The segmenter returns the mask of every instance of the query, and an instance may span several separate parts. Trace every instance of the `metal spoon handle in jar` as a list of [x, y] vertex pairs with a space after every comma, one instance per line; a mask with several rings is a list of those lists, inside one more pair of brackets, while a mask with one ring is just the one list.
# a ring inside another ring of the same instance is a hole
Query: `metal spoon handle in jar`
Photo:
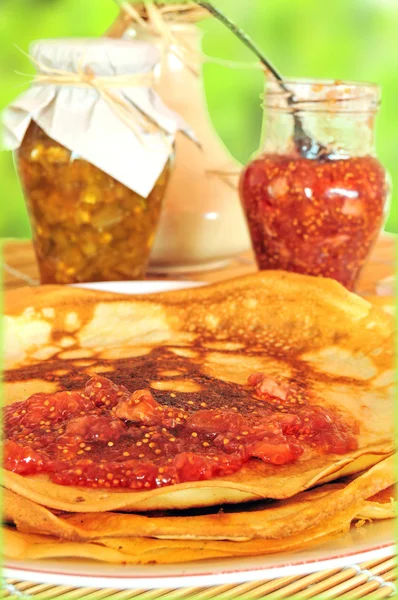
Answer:
[[[203, 0], [197, 0], [195, 3], [205, 9], [224, 25], [246, 45], [266, 68], [275, 78], [279, 83], [282, 90], [287, 93], [287, 102], [290, 106], [294, 106], [295, 102], [294, 96], [285, 84], [283, 78], [276, 68], [271, 64], [251, 38], [240, 28], [218, 9], [208, 2]], [[309, 158], [315, 158], [325, 152], [326, 148], [306, 133], [301, 119], [297, 111], [293, 109], [292, 113], [294, 121], [294, 140], [297, 149], [302, 156]]]

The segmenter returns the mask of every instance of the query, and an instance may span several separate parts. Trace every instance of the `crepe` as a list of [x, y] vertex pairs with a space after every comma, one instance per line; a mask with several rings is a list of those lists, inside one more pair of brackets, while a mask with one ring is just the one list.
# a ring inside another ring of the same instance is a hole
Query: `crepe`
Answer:
[[332, 538], [348, 531], [349, 527], [346, 521], [337, 519], [323, 527], [285, 540], [274, 541], [256, 540], [242, 543], [230, 542], [162, 540], [135, 538], [108, 538], [85, 543], [62, 541], [55, 537], [31, 534], [23, 534], [10, 528], [3, 528], [3, 537], [6, 550], [6, 558], [25, 560], [51, 558], [74, 558], [96, 560], [109, 563], [154, 564], [162, 564], [183, 563], [198, 560], [254, 555], [288, 551], [310, 546], [315, 543], [326, 542]]
[[[294, 535], [323, 524], [344, 511], [351, 512], [353, 505], [362, 519], [371, 512], [375, 518], [386, 518], [393, 515], [395, 508], [391, 501], [391, 485], [395, 484], [394, 456], [384, 460], [353, 480], [324, 485], [304, 492], [288, 500], [273, 502], [260, 502], [222, 508], [218, 507], [213, 511], [179, 512], [159, 514], [91, 513], [66, 513], [56, 514], [46, 508], [6, 490], [4, 498], [7, 507], [6, 520], [16, 524], [18, 530], [27, 533], [40, 533], [74, 541], [85, 541], [109, 537], [149, 537], [169, 539], [218, 540], [245, 541], [258, 538], [275, 540]], [[374, 495], [386, 490], [384, 494], [372, 499]]]
[[293, 499], [273, 503], [268, 506], [240, 506], [237, 512], [225, 512], [195, 516], [148, 516], [125, 514], [56, 514], [8, 491], [5, 496], [10, 511], [8, 518], [17, 524], [18, 531], [8, 527], [4, 531], [6, 557], [22, 559], [65, 557], [80, 557], [109, 562], [150, 563], [167, 563], [272, 553], [305, 548], [328, 541], [349, 530], [351, 523], [355, 520], [360, 526], [364, 521], [364, 515], [370, 507], [377, 519], [396, 514], [389, 496], [391, 492], [390, 483], [395, 481], [394, 465], [391, 457], [351, 481], [325, 485], [311, 491], [306, 491]]
[[361, 471], [394, 452], [392, 406], [393, 380], [393, 321], [390, 316], [330, 280], [279, 272], [262, 273], [202, 288], [143, 297], [114, 295], [73, 288], [50, 286], [10, 294], [6, 297], [5, 342], [5, 395], [7, 404], [22, 399], [35, 392], [80, 388], [92, 373], [101, 373], [133, 390], [131, 373], [137, 371], [148, 386], [161, 397], [174, 394], [176, 406], [184, 406], [190, 397], [222, 382], [226, 388], [246, 383], [248, 376], [259, 371], [273, 377], [298, 377], [307, 380], [318, 397], [317, 403], [334, 409], [359, 427], [357, 450], [341, 455], [314, 455], [298, 459], [294, 464], [277, 466], [253, 460], [232, 476], [203, 481], [191, 482], [145, 491], [117, 491], [64, 486], [53, 483], [45, 476], [21, 476], [6, 470], [3, 481], [7, 489], [49, 508], [71, 512], [141, 511], [186, 508], [271, 498], [278, 499], [289, 498], [319, 483]]

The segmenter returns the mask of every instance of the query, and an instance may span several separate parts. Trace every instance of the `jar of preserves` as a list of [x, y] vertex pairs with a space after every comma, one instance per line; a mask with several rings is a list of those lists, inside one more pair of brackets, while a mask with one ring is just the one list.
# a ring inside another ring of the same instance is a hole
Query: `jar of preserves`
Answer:
[[[285, 82], [285, 89], [275, 80], [267, 84], [263, 144], [262, 153], [248, 165], [242, 174], [240, 184], [241, 198], [245, 212], [259, 269], [281, 269], [305, 274], [334, 278], [352, 291], [384, 221], [389, 190], [389, 178], [376, 156], [374, 140], [374, 124], [380, 98], [378, 85], [352, 82], [298, 80]], [[307, 143], [301, 143], [297, 136], [299, 118]]]
[[49, 137], [36, 123], [32, 121], [16, 154], [17, 169], [24, 193], [30, 218], [35, 249], [42, 283], [63, 283], [144, 279], [150, 251], [152, 246], [160, 214], [162, 203], [171, 169], [170, 159], [147, 198], [141, 196], [86, 160], [77, 157], [72, 159], [70, 150]]
[[76, 40], [44, 40], [34, 44], [30, 52], [39, 72], [31, 88], [5, 111], [4, 121], [8, 146], [15, 150], [17, 168], [24, 192], [31, 221], [33, 239], [42, 283], [68, 283], [111, 280], [142, 279], [145, 275], [172, 166], [176, 130], [185, 126], [179, 116], [166, 108], [152, 87], [153, 69], [161, 58], [155, 46], [143, 41], [101, 40]]

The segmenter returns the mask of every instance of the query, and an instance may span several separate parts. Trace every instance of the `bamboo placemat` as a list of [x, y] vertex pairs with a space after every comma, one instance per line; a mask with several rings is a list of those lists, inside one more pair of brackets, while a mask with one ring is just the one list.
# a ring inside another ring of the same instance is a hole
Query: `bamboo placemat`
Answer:
[[265, 581], [258, 581], [239, 584], [230, 584], [208, 587], [195, 587], [175, 589], [156, 589], [152, 590], [134, 589], [119, 590], [108, 588], [99, 589], [84, 587], [56, 586], [49, 584], [39, 584], [31, 582], [21, 582], [11, 579], [4, 580], [0, 597], [15, 600], [27, 600], [31, 599], [44, 600], [131, 600], [211, 600], [216, 598], [220, 600], [259, 600], [265, 598], [281, 599], [298, 597], [302, 600], [320, 598], [324, 599], [343, 598], [351, 600], [362, 598], [371, 598], [375, 600], [396, 596], [396, 561], [392, 554], [387, 558], [365, 562], [358, 565], [349, 565], [342, 569], [327, 570], [304, 576], [294, 576]]
[[[3, 240], [3, 280], [5, 289], [13, 289], [29, 285], [39, 285], [39, 276], [31, 240]], [[369, 261], [362, 272], [357, 291], [360, 294], [365, 296], [383, 294], [382, 290], [378, 290], [379, 284], [389, 280], [395, 274], [394, 253], [394, 247], [397, 236], [390, 234], [383, 233], [374, 248]], [[187, 279], [211, 283], [249, 274], [257, 270], [253, 252], [249, 251], [242, 255], [234, 258], [225, 266], [217, 269], [198, 272], [174, 273], [168, 275], [157, 275], [152, 273], [148, 275], [148, 279], [173, 280], [178, 279], [182, 280]], [[387, 286], [387, 295], [392, 295], [392, 284]]]

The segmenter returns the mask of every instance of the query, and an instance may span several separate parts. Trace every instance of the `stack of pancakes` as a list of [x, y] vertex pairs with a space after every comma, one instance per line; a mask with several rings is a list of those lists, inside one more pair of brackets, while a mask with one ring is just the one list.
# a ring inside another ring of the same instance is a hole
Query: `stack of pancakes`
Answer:
[[[342, 455], [319, 452], [305, 453], [291, 464], [273, 465], [252, 457], [237, 473], [216, 479], [186, 482], [145, 490], [76, 487], [56, 484], [46, 475], [23, 475], [3, 470], [5, 555], [14, 559], [36, 559], [52, 557], [80, 557], [117, 563], [167, 563], [291, 551], [326, 542], [349, 531], [351, 526], [394, 517], [393, 346], [393, 321], [389, 313], [348, 292], [331, 280], [278, 272], [266, 272], [202, 288], [145, 296], [122, 296], [66, 287], [48, 286], [10, 293], [6, 298], [5, 339], [5, 405], [27, 399], [32, 393], [79, 389], [96, 372], [135, 391], [133, 374], [138, 365], [148, 388], [170, 394], [178, 407], [192, 405], [191, 398], [200, 396], [201, 378], [215, 385], [243, 386], [254, 371], [275, 378], [305, 377], [318, 405], [336, 411], [348, 422], [355, 421], [357, 448]], [[175, 367], [153, 375], [153, 356], [163, 352], [175, 357]]]

